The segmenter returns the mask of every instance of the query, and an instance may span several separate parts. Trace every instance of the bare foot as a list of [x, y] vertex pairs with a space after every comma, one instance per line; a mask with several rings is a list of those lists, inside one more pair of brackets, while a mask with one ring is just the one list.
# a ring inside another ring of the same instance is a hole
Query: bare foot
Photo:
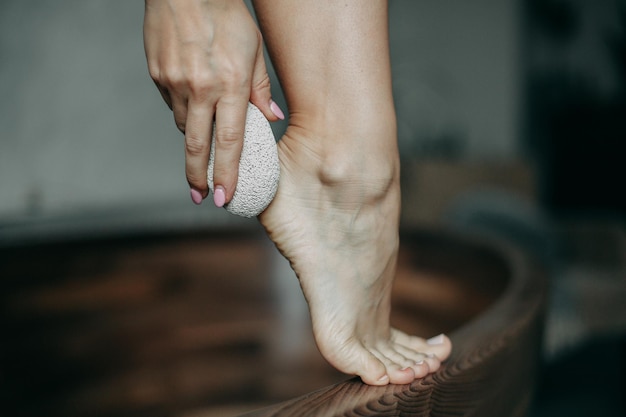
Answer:
[[270, 237], [289, 261], [298, 277], [310, 310], [315, 338], [322, 355], [337, 369], [348, 374], [357, 375], [369, 385], [404, 384], [435, 371], [450, 354], [451, 341], [443, 335], [428, 341], [418, 337], [409, 336], [389, 326], [391, 284], [394, 276], [398, 246], [398, 230], [400, 199], [399, 184], [399, 165], [395, 140], [381, 140], [376, 130], [365, 131], [361, 137], [347, 138], [339, 132], [332, 139], [292, 125], [279, 143], [279, 155], [281, 162], [281, 178], [277, 195], [266, 211], [259, 216]]

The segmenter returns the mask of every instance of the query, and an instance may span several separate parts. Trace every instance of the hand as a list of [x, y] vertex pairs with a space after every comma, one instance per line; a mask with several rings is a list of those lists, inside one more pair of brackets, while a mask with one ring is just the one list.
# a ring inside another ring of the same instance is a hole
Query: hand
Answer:
[[256, 105], [269, 121], [285, 118], [279, 108], [271, 99], [270, 84], [264, 60], [262, 37], [253, 19], [242, 0], [145, 0], [144, 45], [150, 74], [165, 101], [173, 112], [176, 125], [185, 135], [186, 175], [194, 202], [198, 205], [208, 194], [207, 171], [214, 120], [216, 137], [214, 176], [214, 203], [220, 207], [231, 200], [236, 188], [248, 100]]

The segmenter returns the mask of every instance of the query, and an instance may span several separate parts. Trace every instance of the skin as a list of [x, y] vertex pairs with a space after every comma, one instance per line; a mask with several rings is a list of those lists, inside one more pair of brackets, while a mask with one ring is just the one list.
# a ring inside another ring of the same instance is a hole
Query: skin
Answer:
[[[408, 335], [390, 327], [391, 292], [397, 256], [400, 203], [399, 162], [389, 60], [386, 0], [361, 1], [257, 0], [254, 4], [269, 52], [282, 84], [290, 111], [289, 127], [278, 145], [281, 168], [281, 178], [276, 198], [259, 217], [268, 234], [296, 272], [309, 306], [316, 342], [323, 356], [334, 366], [345, 373], [357, 375], [367, 384], [407, 383], [437, 370], [451, 352], [450, 340], [442, 335], [430, 340]], [[217, 22], [226, 10], [217, 7], [206, 11]], [[219, 103], [219, 94], [206, 93], [215, 99], [204, 104]], [[169, 95], [186, 93], [175, 93], [176, 84], [170, 84]], [[160, 56], [169, 54], [153, 50], [146, 54]], [[256, 61], [247, 62], [254, 67]], [[170, 47], [169, 42], [160, 47]]]
[[270, 86], [263, 55], [262, 36], [243, 2], [236, 0], [145, 0], [144, 45], [150, 74], [165, 101], [173, 112], [176, 125], [185, 135], [185, 157], [186, 175], [189, 186], [204, 198], [209, 194], [206, 175], [214, 119], [216, 132], [216, 152], [214, 172], [215, 186], [224, 189], [226, 203], [231, 200], [237, 184], [238, 166], [242, 148], [245, 119], [248, 100], [256, 105], [269, 121], [275, 121], [282, 117], [272, 112]]

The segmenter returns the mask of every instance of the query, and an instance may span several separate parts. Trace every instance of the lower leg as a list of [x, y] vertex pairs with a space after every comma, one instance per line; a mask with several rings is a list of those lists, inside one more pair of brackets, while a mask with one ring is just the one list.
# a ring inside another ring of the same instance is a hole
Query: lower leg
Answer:
[[319, 2], [284, 0], [257, 0], [255, 5], [264, 35], [285, 92], [290, 112], [290, 126], [279, 144], [282, 174], [276, 199], [259, 218], [273, 241], [289, 260], [299, 279], [310, 309], [316, 341], [324, 357], [342, 372], [359, 375], [368, 384], [407, 383], [437, 369], [450, 352], [449, 340], [444, 338], [431, 345], [421, 338], [405, 335], [389, 326], [390, 297], [398, 246], [398, 228], [400, 201], [399, 184], [399, 165], [388, 53], [386, 1]]

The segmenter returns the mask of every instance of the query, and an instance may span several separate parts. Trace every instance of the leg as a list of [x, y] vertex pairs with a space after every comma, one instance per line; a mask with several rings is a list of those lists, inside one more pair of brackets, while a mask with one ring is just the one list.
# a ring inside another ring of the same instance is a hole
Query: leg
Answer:
[[290, 125], [279, 144], [282, 174], [276, 199], [259, 218], [270, 236], [290, 262], [299, 279], [310, 309], [314, 333], [320, 351], [331, 364], [343, 372], [359, 375], [367, 384], [407, 383], [437, 369], [450, 352], [450, 341], [444, 336], [429, 343], [423, 339], [406, 335], [389, 327], [391, 285], [393, 280], [398, 246], [398, 228], [400, 202], [399, 183], [399, 159], [396, 138], [395, 113], [392, 100], [387, 31], [387, 1], [355, 0], [339, 2], [326, 1], [256, 0], [255, 6], [266, 42], [285, 92], [290, 112]]

